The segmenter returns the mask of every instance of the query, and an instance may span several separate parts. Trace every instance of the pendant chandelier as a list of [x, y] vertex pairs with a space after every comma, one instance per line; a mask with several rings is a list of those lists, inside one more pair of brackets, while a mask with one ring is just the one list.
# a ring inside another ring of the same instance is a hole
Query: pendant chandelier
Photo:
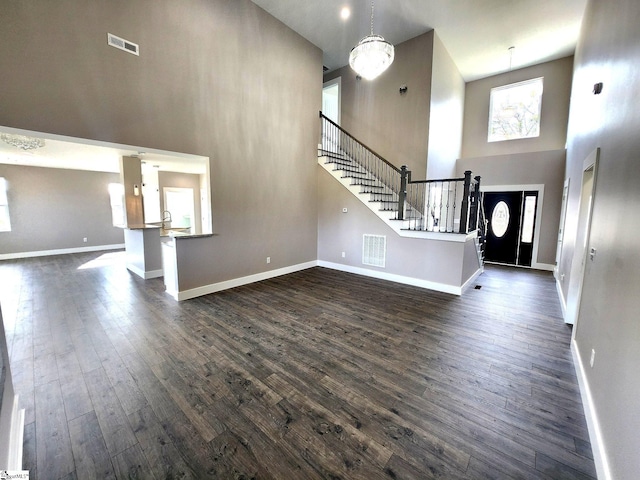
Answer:
[[371, 30], [370, 34], [362, 39], [351, 51], [349, 57], [349, 65], [358, 75], [368, 80], [373, 80], [386, 70], [390, 66], [394, 59], [394, 46], [388, 42], [380, 35], [374, 35], [373, 30], [374, 5], [372, 0], [371, 7]]
[[35, 150], [35, 149], [43, 147], [45, 144], [45, 140], [40, 138], [30, 137], [31, 136], [12, 134], [2, 133], [0, 136], [1, 140], [8, 144], [25, 151]]

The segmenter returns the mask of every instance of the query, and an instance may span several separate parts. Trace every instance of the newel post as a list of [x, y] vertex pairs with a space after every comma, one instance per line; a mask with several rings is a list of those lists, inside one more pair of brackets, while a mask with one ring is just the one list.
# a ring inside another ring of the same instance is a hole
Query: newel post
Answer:
[[480, 188], [481, 176], [474, 176], [475, 183], [474, 198], [474, 230], [480, 228], [479, 222], [480, 216], [480, 210], [481, 206], [480, 201], [481, 195]]
[[408, 174], [407, 167], [403, 165], [400, 172], [401, 174], [401, 183], [399, 192], [398, 205], [398, 212], [397, 216], [398, 220], [404, 220], [404, 205], [406, 197], [407, 179]]
[[464, 184], [464, 189], [463, 196], [460, 219], [460, 233], [468, 233], [468, 229], [469, 213], [471, 177], [472, 172], [469, 170], [465, 171]]

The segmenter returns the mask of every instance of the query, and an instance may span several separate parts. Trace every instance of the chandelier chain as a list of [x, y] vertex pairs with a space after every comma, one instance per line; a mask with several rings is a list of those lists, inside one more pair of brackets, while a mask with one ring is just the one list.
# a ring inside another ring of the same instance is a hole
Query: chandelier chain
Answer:
[[351, 51], [349, 55], [349, 64], [359, 77], [372, 80], [378, 76], [390, 66], [394, 58], [394, 47], [381, 36], [374, 34], [374, 0], [371, 0], [371, 17], [370, 34], [360, 40], [356, 46]]
[[374, 14], [374, 1], [372, 0], [371, 5], [371, 35], [373, 35]]

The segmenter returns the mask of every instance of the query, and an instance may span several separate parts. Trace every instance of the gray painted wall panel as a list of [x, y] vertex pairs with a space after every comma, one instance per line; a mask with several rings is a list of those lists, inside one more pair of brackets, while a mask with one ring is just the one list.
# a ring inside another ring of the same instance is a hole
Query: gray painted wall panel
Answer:
[[438, 35], [434, 32], [433, 55], [433, 64], [431, 90], [427, 170], [427, 179], [434, 179], [453, 178], [455, 173], [456, 161], [460, 156], [461, 150], [463, 120], [464, 116], [465, 83], [456, 66]]
[[[637, 292], [640, 281], [640, 260], [638, 212], [640, 208], [640, 190], [637, 183], [640, 178], [640, 110], [637, 105], [640, 88], [640, 31], [637, 26], [640, 15], [640, 3], [635, 0], [616, 0], [613, 4], [591, 0], [588, 4], [576, 55], [569, 127], [567, 158], [567, 172], [570, 182], [566, 237], [562, 254], [562, 270], [570, 277], [564, 281], [578, 282], [568, 267], [582, 260], [582, 249], [577, 247], [577, 217], [583, 160], [597, 147], [601, 148], [591, 233], [590, 247], [598, 248], [594, 261], [587, 260], [579, 317], [574, 327], [579, 356], [586, 368], [586, 374], [601, 429], [612, 478], [619, 480], [636, 479], [640, 470], [640, 377], [637, 372], [640, 361], [640, 297]], [[602, 94], [593, 96], [592, 89], [595, 82], [605, 82]], [[592, 348], [596, 351], [594, 368], [588, 367]]]
[[[462, 146], [462, 158], [564, 149], [566, 141], [572, 73], [573, 57], [565, 58], [467, 83], [465, 101], [465, 111]], [[542, 103], [540, 137], [489, 143], [487, 140], [490, 96], [491, 87], [492, 88], [544, 76], [544, 89]]]
[[[215, 250], [216, 255], [202, 255], [192, 275], [207, 284], [267, 270], [266, 255], [273, 258], [270, 268], [315, 260], [317, 235], [316, 152], [322, 81], [322, 52], [248, 0], [141, 0], [123, 5], [112, 2], [83, 2], [34, 0], [27, 2], [0, 2], [0, 17], [4, 18], [0, 57], [3, 66], [0, 125], [151, 148], [196, 154], [211, 157], [212, 217], [217, 236], [204, 241], [207, 250]], [[140, 44], [140, 57], [107, 46], [107, 31]]]
[[[449, 242], [417, 239], [401, 237], [390, 228], [372, 212], [357, 198], [319, 166], [318, 186], [320, 195], [318, 222], [319, 227], [318, 248], [318, 260], [399, 275], [460, 287], [461, 283], [464, 248], [465, 244]], [[385, 269], [362, 265], [363, 234], [385, 235], [387, 242], [387, 255]], [[346, 254], [345, 258], [340, 257], [343, 250]], [[347, 213], [342, 212], [342, 208], [347, 208]]]
[[[113, 227], [108, 187], [108, 183], [119, 183], [119, 174], [109, 173], [21, 166], [0, 164], [0, 176], [5, 177], [8, 183], [8, 195], [12, 232], [0, 232], [0, 254], [4, 254], [106, 245], [123, 244], [124, 240], [122, 229]], [[88, 239], [87, 243], [82, 242], [84, 237]]]

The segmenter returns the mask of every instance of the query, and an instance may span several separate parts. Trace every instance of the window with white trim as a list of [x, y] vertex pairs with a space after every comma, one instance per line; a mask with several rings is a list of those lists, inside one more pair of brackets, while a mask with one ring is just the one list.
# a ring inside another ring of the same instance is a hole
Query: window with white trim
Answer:
[[0, 232], [6, 232], [11, 231], [11, 225], [10, 220], [8, 199], [7, 192], [7, 183], [6, 178], [0, 177]]
[[112, 214], [112, 222], [113, 226], [120, 227], [126, 226], [125, 225], [124, 191], [124, 186], [119, 183], [109, 183], [108, 188], [110, 199], [110, 203]]
[[488, 134], [488, 142], [494, 142], [508, 140], [537, 137], [540, 135], [540, 117], [543, 89], [543, 77], [503, 86], [491, 89]]

